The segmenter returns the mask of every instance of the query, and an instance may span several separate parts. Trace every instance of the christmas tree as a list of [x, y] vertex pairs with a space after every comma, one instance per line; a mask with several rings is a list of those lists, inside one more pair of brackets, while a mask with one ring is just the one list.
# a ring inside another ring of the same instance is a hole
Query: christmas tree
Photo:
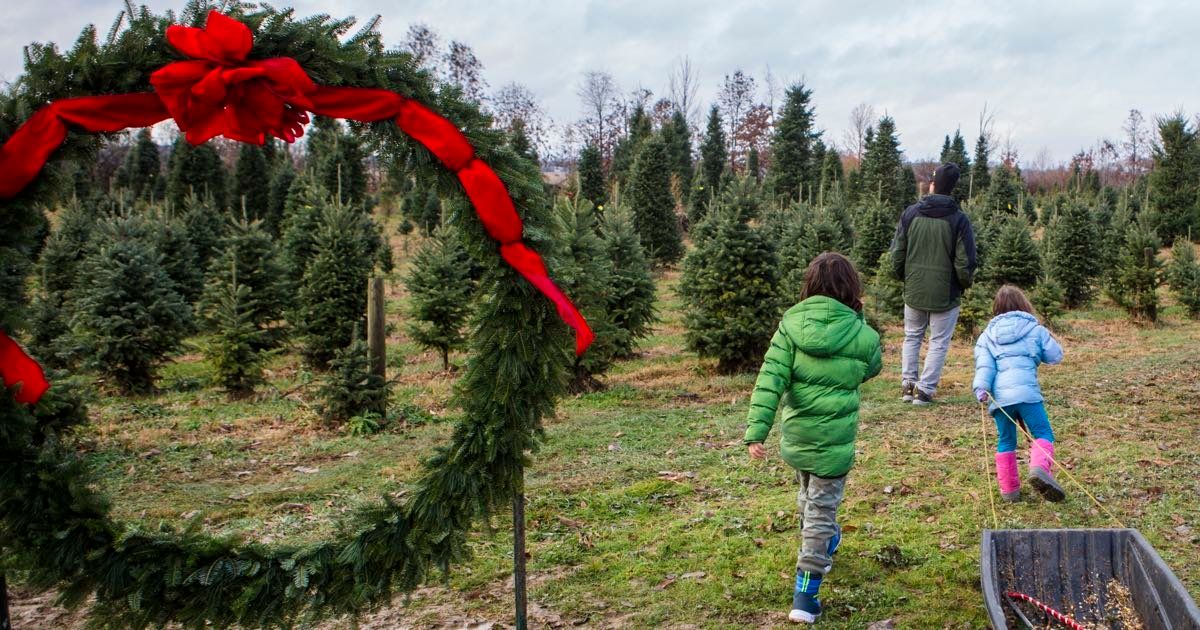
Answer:
[[907, 171], [903, 164], [894, 120], [886, 115], [879, 121], [871, 142], [867, 149], [860, 167], [860, 192], [857, 199], [862, 204], [881, 203], [892, 210], [896, 216], [915, 200], [911, 198], [914, 191], [910, 189], [916, 180], [910, 183]]
[[939, 160], [942, 164], [951, 163], [958, 165], [962, 174], [951, 194], [960, 204], [966, 201], [969, 196], [970, 182], [971, 162], [965, 150], [965, 142], [959, 130], [956, 129], [953, 139], [947, 136]]
[[1197, 261], [1194, 247], [1191, 242], [1184, 239], [1177, 239], [1172, 249], [1172, 260], [1167, 272], [1167, 279], [1176, 298], [1185, 309], [1189, 317], [1200, 318], [1200, 265]]
[[217, 208], [211, 196], [201, 197], [190, 193], [185, 199], [182, 206], [172, 206], [178, 213], [186, 231], [187, 238], [195, 253], [196, 267], [201, 270], [207, 269], [212, 259], [217, 253], [229, 218]]
[[756, 185], [762, 183], [762, 170], [759, 153], [757, 147], [752, 146], [749, 151], [746, 163], [746, 171], [747, 177], [753, 181]]
[[772, 167], [774, 193], [788, 200], [799, 200], [802, 189], [812, 191], [819, 186], [823, 164], [815, 159], [814, 144], [818, 142], [821, 134], [815, 127], [815, 107], [811, 104], [812, 90], [797, 82], [786, 89], [783, 107], [776, 120], [771, 146], [773, 162]]
[[427, 236], [432, 235], [437, 228], [441, 225], [443, 209], [441, 200], [436, 189], [430, 187], [422, 197], [418, 195], [417, 200], [421, 203], [416, 223], [421, 227], [423, 233]]
[[381, 419], [386, 416], [390, 387], [384, 377], [372, 373], [369, 368], [368, 349], [356, 326], [349, 336], [352, 340], [346, 347], [338, 349], [333, 355], [329, 373], [325, 375], [318, 393], [320, 414], [323, 420], [330, 424], [337, 424], [359, 416], [369, 415]]
[[265, 358], [263, 349], [267, 344], [257, 315], [261, 310], [249, 286], [239, 283], [237, 264], [230, 264], [222, 274], [210, 273], [210, 283], [205, 295], [211, 306], [204, 314], [206, 325], [213, 332], [201, 345], [204, 356], [213, 369], [216, 381], [232, 399], [245, 398], [253, 394], [256, 386], [264, 381], [262, 369]]
[[230, 207], [235, 210], [234, 215], [240, 215], [244, 211], [250, 219], [266, 220], [270, 213], [270, 195], [272, 187], [271, 174], [264, 149], [259, 146], [242, 143], [234, 172]]
[[167, 197], [173, 206], [181, 207], [189, 195], [193, 194], [202, 197], [211, 197], [217, 208], [222, 210], [229, 207], [226, 200], [227, 183], [225, 169], [220, 156], [209, 143], [193, 147], [182, 136], [175, 142], [168, 164]]
[[1016, 217], [1009, 217], [1002, 225], [997, 235], [994, 246], [989, 256], [986, 269], [982, 269], [981, 274], [994, 284], [1013, 284], [1026, 289], [1032, 288], [1037, 282], [1042, 273], [1041, 257], [1037, 246], [1034, 242], [1028, 223]]
[[271, 179], [266, 210], [263, 217], [264, 227], [268, 232], [277, 237], [282, 235], [283, 223], [289, 193], [297, 175], [290, 157], [285, 157], [277, 167]]
[[1054, 279], [1048, 276], [1043, 276], [1029, 295], [1031, 301], [1037, 313], [1048, 327], [1052, 327], [1064, 314], [1065, 291]]
[[316, 252], [315, 236], [320, 220], [321, 213], [328, 205], [328, 194], [309, 174], [300, 174], [292, 184], [286, 200], [282, 226], [281, 259], [286, 281], [284, 292], [290, 295], [298, 291], [303, 276]]
[[1158, 313], [1157, 289], [1162, 282], [1162, 264], [1156, 255], [1162, 244], [1149, 221], [1141, 220], [1129, 225], [1116, 269], [1115, 280], [1107, 289], [1108, 294], [1118, 306], [1122, 307], [1136, 320], [1157, 321]]
[[303, 274], [297, 300], [298, 308], [292, 317], [292, 323], [302, 339], [302, 356], [316, 369], [325, 369], [333, 358], [335, 349], [349, 347], [353, 336], [365, 323], [367, 282], [374, 268], [374, 255], [362, 246], [371, 236], [366, 232], [361, 210], [335, 201], [322, 210], [314, 237], [314, 254]]
[[509, 132], [509, 147], [520, 156], [530, 160], [537, 164], [539, 163], [539, 158], [536, 150], [533, 146], [532, 142], [527, 133], [525, 120], [518, 118], [513, 121], [511, 130]]
[[971, 197], [982, 195], [986, 192], [990, 185], [990, 173], [989, 169], [990, 151], [987, 135], [981, 133], [977, 139], [974, 157], [970, 172], [969, 183], [969, 191]]
[[872, 276], [882, 253], [887, 252], [896, 231], [896, 215], [893, 209], [880, 203], [872, 203], [857, 211], [854, 216], [854, 239], [851, 257], [857, 269], [862, 270], [868, 278]]
[[868, 311], [874, 320], [884, 322], [900, 321], [903, 317], [904, 311], [904, 287], [903, 282], [895, 278], [892, 272], [893, 267], [892, 254], [888, 251], [884, 251], [879, 257], [873, 269], [870, 282], [867, 286], [867, 298], [866, 303]]
[[597, 207], [604, 206], [607, 202], [607, 189], [603, 169], [602, 157], [599, 149], [593, 144], [588, 143], [581, 151], [578, 164], [579, 192], [581, 197], [591, 202]]
[[829, 195], [839, 190], [843, 185], [845, 175], [841, 157], [836, 150], [831, 149], [826, 151], [821, 170], [821, 182], [820, 189], [823, 195]]
[[38, 260], [39, 275], [42, 279], [42, 287], [48, 295], [57, 297], [59, 302], [74, 287], [81, 272], [80, 267], [83, 259], [88, 253], [96, 226], [96, 217], [77, 198], [73, 198], [58, 214], [57, 221], [58, 227], [46, 241]]
[[691, 137], [691, 130], [682, 112], [675, 110], [670, 119], [663, 127], [661, 133], [667, 148], [671, 169], [676, 186], [680, 193], [680, 200], [681, 205], [687, 206], [692, 185], [693, 175], [693, 163]]
[[[237, 298], [237, 288], [229, 286], [234, 281], [253, 298], [251, 302], [241, 301], [240, 316], [260, 331], [265, 331], [269, 325], [282, 319], [287, 301], [284, 283], [284, 274], [273, 237], [264, 229], [262, 221], [243, 217], [229, 222], [220, 246], [220, 253], [210, 264], [203, 296], [201, 300], [201, 310], [210, 322], [217, 322], [218, 318], [214, 313], [225, 300]], [[267, 338], [265, 334], [258, 337], [265, 343], [276, 340]]]
[[633, 213], [635, 227], [647, 251], [658, 264], [667, 265], [679, 260], [684, 252], [678, 220], [676, 216], [674, 198], [671, 193], [669, 164], [665, 145], [657, 138], [651, 138], [645, 144], [634, 165], [628, 196], [628, 202]]
[[616, 183], [623, 186], [627, 183], [637, 157], [641, 154], [644, 144], [654, 134], [651, 121], [642, 104], [637, 104], [628, 121], [628, 134], [619, 141], [614, 149], [611, 168], [613, 179]]
[[465, 343], [464, 329], [470, 310], [470, 302], [473, 286], [468, 274], [469, 266], [456, 232], [446, 226], [436, 230], [432, 238], [426, 240], [414, 256], [406, 285], [410, 294], [409, 314], [413, 321], [409, 328], [410, 334], [417, 343], [426, 348], [437, 350], [441, 355], [443, 370], [448, 371], [450, 367], [449, 355], [451, 351], [461, 349]]
[[1200, 208], [1197, 204], [1197, 197], [1200, 192], [1200, 138], [1181, 112], [1158, 121], [1160, 141], [1155, 144], [1153, 152], [1154, 166], [1148, 177], [1150, 203], [1156, 215], [1155, 225], [1161, 237], [1170, 244], [1178, 237], [1200, 232]]
[[1015, 217], [1020, 215], [1021, 200], [1024, 193], [1024, 184], [1019, 171], [1015, 166], [1002, 162], [991, 175], [989, 186], [985, 194], [985, 203], [991, 216], [1006, 217]]
[[607, 293], [607, 308], [612, 320], [624, 333], [615, 339], [614, 353], [619, 358], [630, 357], [637, 342], [648, 337], [657, 318], [655, 307], [656, 289], [649, 263], [633, 225], [632, 219], [626, 207], [619, 206], [605, 213], [602, 225], [605, 252], [611, 264], [611, 284]]
[[165, 187], [162, 174], [162, 167], [158, 147], [154, 142], [149, 128], [145, 128], [138, 133], [135, 141], [122, 164], [115, 173], [115, 185], [130, 191], [134, 198], [150, 200], [161, 197]]
[[577, 393], [596, 390], [601, 384], [597, 378], [609, 370], [621, 350], [632, 345], [627, 332], [617, 324], [609, 307], [613, 288], [612, 265], [599, 234], [595, 210], [587, 200], [569, 200], [561, 198], [555, 207], [563, 227], [562, 238], [564, 249], [558, 271], [567, 292], [593, 329], [597, 338], [588, 352], [575, 358], [570, 390]]
[[153, 247], [163, 256], [162, 265], [168, 276], [175, 284], [176, 290], [187, 304], [193, 304], [199, 297], [204, 287], [204, 275], [187, 224], [173, 212], [163, 208], [150, 208], [147, 214], [152, 230]]
[[966, 290], [961, 297], [959, 315], [956, 325], [956, 331], [961, 338], [970, 341], [974, 341], [978, 334], [992, 318], [994, 297], [998, 288], [995, 284], [985, 281], [978, 281]]
[[1081, 201], [1073, 200], [1065, 203], [1047, 231], [1048, 274], [1064, 288], [1066, 306], [1073, 309], [1088, 304], [1095, 294], [1093, 283], [1100, 271], [1100, 261], [1096, 251], [1100, 244], [1099, 237], [1091, 212]]
[[697, 217], [704, 216], [703, 208], [707, 208], [708, 201], [719, 192], [726, 166], [728, 151], [722, 120], [717, 106], [713, 105], [708, 119], [705, 138], [700, 148], [701, 162], [701, 181], [697, 182], [699, 190], [694, 191], [692, 198], [693, 204], [700, 204], [701, 210], [696, 213]]
[[191, 310], [177, 291], [163, 264], [163, 254], [154, 247], [152, 229], [142, 217], [123, 216], [110, 219], [101, 224], [98, 237], [98, 247], [81, 264], [81, 279], [74, 299], [75, 311], [71, 322], [73, 335], [81, 345], [89, 367], [96, 369], [113, 385], [126, 393], [145, 393], [153, 388], [155, 368], [166, 354], [180, 348], [183, 336], [191, 327]]
[[779, 292], [779, 260], [771, 241], [758, 229], [750, 226], [731, 210], [716, 205], [706, 219], [702, 230], [698, 230], [696, 246], [684, 260], [680, 289], [685, 307], [684, 322], [688, 347], [702, 357], [718, 359], [718, 372], [730, 373], [755, 369], [759, 365], [771, 337], [778, 323], [782, 308]]

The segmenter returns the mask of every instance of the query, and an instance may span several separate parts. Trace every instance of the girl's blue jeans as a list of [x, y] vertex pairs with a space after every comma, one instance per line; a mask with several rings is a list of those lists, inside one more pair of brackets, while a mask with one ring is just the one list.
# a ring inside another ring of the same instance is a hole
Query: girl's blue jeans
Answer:
[[[1012, 419], [1023, 423], [1034, 439], [1042, 439], [1053, 442], [1054, 437], [1044, 405], [1040, 403], [1019, 403], [1002, 408]], [[1016, 451], [1018, 430], [1016, 425], [999, 409], [991, 411], [997, 427], [999, 436], [997, 447], [997, 453]]]

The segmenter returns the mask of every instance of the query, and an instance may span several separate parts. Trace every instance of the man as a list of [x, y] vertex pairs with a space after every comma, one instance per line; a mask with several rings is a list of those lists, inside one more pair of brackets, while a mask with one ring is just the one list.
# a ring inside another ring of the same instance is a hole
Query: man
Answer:
[[[971, 223], [951, 194], [960, 176], [960, 167], [952, 162], [938, 167], [930, 186], [930, 194], [905, 210], [900, 220], [891, 249], [895, 277], [904, 282], [905, 316], [905, 339], [902, 349], [902, 369], [903, 399], [916, 405], [927, 405], [933, 402], [959, 312], [960, 297], [963, 291], [971, 286], [976, 265], [975, 239]], [[931, 335], [924, 367], [918, 378], [921, 346], [927, 329]]]

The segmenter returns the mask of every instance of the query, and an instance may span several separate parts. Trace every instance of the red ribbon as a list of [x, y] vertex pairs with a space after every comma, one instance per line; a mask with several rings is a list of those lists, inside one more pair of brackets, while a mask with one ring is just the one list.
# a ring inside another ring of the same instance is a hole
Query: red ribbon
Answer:
[[14, 341], [0, 330], [0, 375], [6, 388], [19, 387], [14, 394], [14, 398], [17, 402], [29, 404], [36, 403], [49, 387], [43, 370], [39, 364], [33, 359]]
[[[470, 142], [454, 124], [418, 102], [381, 89], [321, 86], [314, 84], [294, 58], [247, 60], [253, 44], [252, 32], [243, 23], [212, 10], [204, 29], [173, 25], [167, 29], [168, 42], [191, 59], [169, 64], [150, 75], [154, 93], [86, 97], [55, 101], [41, 108], [0, 147], [0, 199], [12, 199], [31, 183], [64, 140], [70, 125], [95, 133], [150, 126], [173, 117], [191, 144], [199, 144], [219, 135], [247, 143], [262, 144], [268, 135], [292, 142], [301, 136], [309, 113], [364, 122], [392, 121], [435, 155], [445, 167], [456, 174], [488, 234], [499, 243], [502, 258], [554, 304], [561, 318], [576, 331], [576, 353], [582, 355], [595, 337], [581, 313], [551, 279], [540, 256], [522, 242], [523, 225], [505, 185], [488, 164], [477, 158]], [[15, 382], [28, 378], [30, 373], [20, 358], [7, 349], [0, 357], [6, 385], [11, 371]], [[28, 379], [22, 391], [39, 392]], [[33, 360], [16, 348], [23, 360]]]

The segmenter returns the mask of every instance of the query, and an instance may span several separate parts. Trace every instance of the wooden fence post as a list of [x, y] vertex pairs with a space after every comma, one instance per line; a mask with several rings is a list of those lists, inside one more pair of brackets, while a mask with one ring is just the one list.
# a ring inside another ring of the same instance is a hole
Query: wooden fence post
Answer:
[[367, 331], [368, 350], [370, 370], [373, 374], [386, 378], [386, 349], [384, 284], [382, 278], [376, 277], [369, 280], [368, 293]]
[[515, 626], [516, 630], [528, 630], [526, 608], [527, 603], [526, 580], [525, 527], [524, 467], [519, 465], [513, 498], [514, 588]]
[[9, 610], [7, 588], [6, 580], [4, 574], [0, 572], [0, 630], [12, 630]]

